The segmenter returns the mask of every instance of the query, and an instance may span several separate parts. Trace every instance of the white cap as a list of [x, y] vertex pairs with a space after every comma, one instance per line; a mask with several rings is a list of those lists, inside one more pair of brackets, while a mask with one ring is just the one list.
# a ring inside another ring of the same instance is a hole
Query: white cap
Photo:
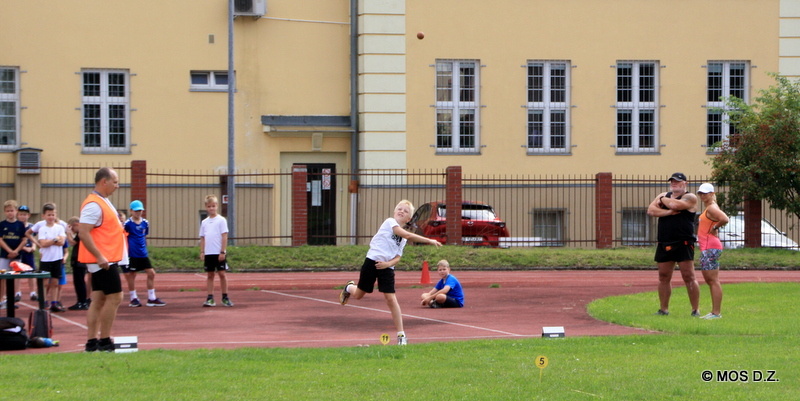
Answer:
[[708, 183], [703, 183], [699, 188], [697, 191], [699, 193], [712, 193], [714, 192], [714, 188], [712, 184]]

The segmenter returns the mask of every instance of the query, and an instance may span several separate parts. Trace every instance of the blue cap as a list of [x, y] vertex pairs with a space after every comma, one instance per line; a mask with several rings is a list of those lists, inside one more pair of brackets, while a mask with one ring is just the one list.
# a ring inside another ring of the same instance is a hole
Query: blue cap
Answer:
[[18, 211], [26, 212], [30, 213], [30, 210], [28, 206], [27, 205], [23, 205], [18, 208]]
[[130, 209], [133, 211], [141, 211], [145, 210], [142, 202], [138, 200], [133, 200], [130, 205]]

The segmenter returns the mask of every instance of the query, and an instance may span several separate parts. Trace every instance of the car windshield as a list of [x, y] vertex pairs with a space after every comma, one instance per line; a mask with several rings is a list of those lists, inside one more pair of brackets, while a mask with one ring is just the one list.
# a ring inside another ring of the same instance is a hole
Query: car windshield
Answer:
[[[495, 220], [496, 216], [491, 206], [487, 205], [473, 204], [462, 204], [462, 219], [477, 220]], [[442, 217], [446, 217], [446, 205], [442, 204], [438, 204], [438, 214]]]

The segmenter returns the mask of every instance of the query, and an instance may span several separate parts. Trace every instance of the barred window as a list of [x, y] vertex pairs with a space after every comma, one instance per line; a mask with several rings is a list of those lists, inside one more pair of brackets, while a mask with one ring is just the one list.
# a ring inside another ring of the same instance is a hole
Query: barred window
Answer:
[[735, 127], [729, 124], [727, 116], [724, 112], [726, 108], [725, 97], [735, 97], [749, 103], [749, 63], [745, 61], [710, 61], [707, 66], [707, 127], [706, 144], [709, 152], [716, 152], [722, 143], [735, 136], [736, 132]]
[[640, 246], [649, 245], [654, 239], [654, 230], [652, 218], [647, 215], [646, 209], [640, 208], [632, 208], [622, 210], [622, 244], [626, 246]]
[[566, 237], [565, 232], [566, 223], [565, 220], [565, 211], [561, 209], [534, 209], [532, 213], [533, 221], [533, 236], [542, 240], [541, 246], [564, 246]]
[[82, 75], [82, 103], [83, 151], [95, 153], [123, 153], [129, 151], [129, 134], [130, 118], [128, 72], [123, 70], [83, 70]]
[[570, 67], [568, 62], [562, 61], [529, 61], [527, 67], [527, 145], [528, 153], [568, 153], [570, 148], [569, 115], [569, 77]]
[[20, 130], [19, 119], [20, 104], [19, 73], [18, 69], [13, 67], [4, 67], [0, 66], [0, 149], [13, 149], [17, 147], [19, 143], [19, 134]]
[[658, 89], [659, 81], [658, 70], [659, 66], [657, 62], [647, 61], [621, 61], [616, 64], [617, 76], [616, 99], [616, 144], [617, 152], [658, 152]]
[[478, 153], [480, 137], [479, 132], [479, 65], [477, 60], [437, 60], [436, 65], [436, 153]]

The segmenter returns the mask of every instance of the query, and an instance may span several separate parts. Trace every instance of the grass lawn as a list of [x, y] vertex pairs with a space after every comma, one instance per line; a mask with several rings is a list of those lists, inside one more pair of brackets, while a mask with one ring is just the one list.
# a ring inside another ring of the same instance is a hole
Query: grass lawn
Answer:
[[[680, 287], [673, 293], [672, 314], [666, 317], [652, 316], [653, 292], [601, 299], [590, 304], [590, 313], [601, 319], [662, 331], [666, 334], [582, 338], [495, 340], [415, 344], [406, 347], [384, 346], [341, 348], [244, 348], [235, 350], [145, 351], [129, 354], [74, 354], [0, 355], [0, 380], [3, 384], [1, 399], [72, 400], [334, 400], [417, 400], [430, 398], [452, 400], [792, 400], [800, 393], [800, 370], [797, 325], [800, 309], [786, 306], [800, 291], [800, 283], [724, 285], [723, 320], [705, 321], [688, 316], [688, 300]], [[537, 356], [547, 356], [549, 363], [545, 369], [537, 367]], [[701, 378], [704, 371], [710, 371], [713, 379], [708, 383]], [[761, 381], [753, 380], [762, 373]]]

